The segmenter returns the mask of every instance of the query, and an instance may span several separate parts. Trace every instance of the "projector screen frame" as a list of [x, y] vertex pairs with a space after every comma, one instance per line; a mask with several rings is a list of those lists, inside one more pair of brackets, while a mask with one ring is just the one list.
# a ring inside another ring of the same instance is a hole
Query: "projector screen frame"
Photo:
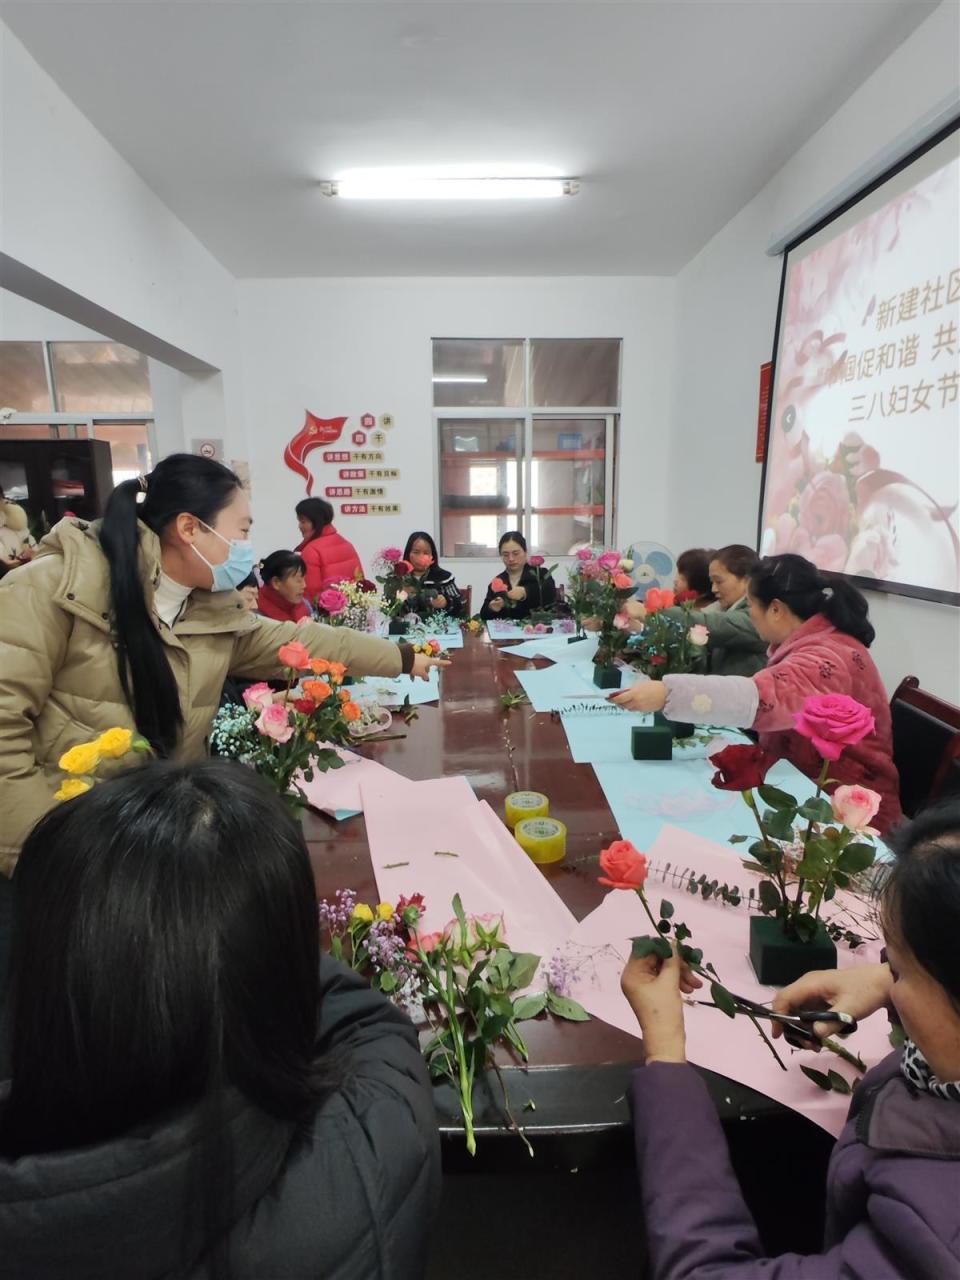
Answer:
[[[762, 467], [756, 542], [758, 553], [762, 547], [764, 510], [768, 469], [775, 425], [773, 421], [780, 337], [789, 257], [790, 253], [836, 220], [895, 176], [960, 129], [960, 114], [957, 114], [929, 137], [793, 238], [781, 251], [782, 265], [773, 345], [767, 438]], [[844, 580], [861, 589], [960, 607], [960, 592], [919, 586], [865, 576], [822, 570], [823, 576], [830, 580]]]

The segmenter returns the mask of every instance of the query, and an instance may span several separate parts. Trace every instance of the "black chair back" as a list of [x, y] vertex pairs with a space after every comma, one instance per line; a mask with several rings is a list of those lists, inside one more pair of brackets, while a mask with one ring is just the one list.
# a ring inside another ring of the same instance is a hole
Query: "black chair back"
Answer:
[[901, 683], [891, 701], [894, 761], [899, 771], [901, 805], [906, 816], [913, 816], [928, 803], [938, 800], [943, 791], [951, 765], [960, 755], [960, 709], [920, 689], [917, 678], [909, 675]]

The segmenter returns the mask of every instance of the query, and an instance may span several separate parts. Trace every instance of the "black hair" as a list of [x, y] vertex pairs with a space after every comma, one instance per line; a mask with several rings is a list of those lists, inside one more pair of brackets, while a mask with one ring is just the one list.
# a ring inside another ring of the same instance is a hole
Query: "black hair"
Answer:
[[508, 541], [514, 541], [526, 552], [528, 548], [526, 540], [521, 532], [517, 530], [512, 530], [504, 533], [500, 538], [498, 544], [498, 551], [502, 551], [504, 544]]
[[761, 562], [757, 552], [744, 544], [730, 544], [711, 553], [711, 561], [718, 561], [730, 573], [735, 577], [741, 579], [749, 577], [758, 569]]
[[821, 613], [839, 630], [851, 635], [867, 648], [875, 637], [875, 630], [869, 621], [867, 601], [860, 591], [842, 579], [827, 580], [813, 563], [798, 555], [786, 554], [763, 559], [751, 577], [749, 594], [766, 608], [775, 600], [779, 600], [799, 618], [804, 620]]
[[896, 856], [893, 866], [881, 882], [882, 915], [894, 934], [901, 939], [921, 966], [947, 993], [960, 1011], [960, 952], [956, 944], [960, 928], [960, 802], [953, 800], [924, 811], [886, 836], [885, 841]]
[[238, 584], [236, 590], [241, 591], [250, 588], [258, 589], [260, 584], [255, 573], [251, 571], [252, 572]]
[[414, 543], [418, 540], [423, 540], [428, 544], [435, 566], [439, 563], [437, 547], [434, 539], [427, 531], [415, 531], [409, 535], [404, 549], [403, 558], [409, 561], [411, 551]]
[[139, 730], [160, 756], [168, 756], [176, 746], [183, 720], [176, 681], [146, 602], [139, 561], [139, 521], [158, 535], [180, 514], [188, 512], [209, 526], [241, 485], [237, 476], [221, 463], [194, 454], [174, 454], [164, 458], [144, 480], [133, 479], [117, 484], [108, 501], [99, 531], [100, 544], [109, 566], [113, 624], [116, 636], [119, 677]]
[[709, 576], [709, 565], [716, 555], [714, 551], [703, 548], [695, 548], [684, 551], [678, 556], [676, 564], [677, 571], [685, 577], [690, 590], [696, 592], [698, 599], [714, 600], [714, 595]]
[[108, 1141], [168, 1109], [201, 1102], [233, 1086], [270, 1116], [295, 1122], [306, 1117], [329, 1087], [314, 1054], [319, 995], [319, 937], [314, 882], [300, 825], [270, 787], [251, 770], [220, 759], [180, 766], [160, 761], [110, 779], [48, 812], [25, 841], [13, 883], [15, 919], [10, 982], [11, 1089], [0, 1123], [0, 1150], [8, 1158]]
[[296, 506], [295, 512], [298, 517], [308, 520], [313, 526], [313, 532], [309, 538], [317, 537], [334, 519], [334, 507], [322, 498], [310, 497], [300, 501]]
[[306, 565], [301, 556], [294, 552], [286, 550], [278, 550], [267, 556], [260, 565], [260, 570], [263, 582], [268, 585], [274, 578], [282, 579], [294, 572], [306, 573]]

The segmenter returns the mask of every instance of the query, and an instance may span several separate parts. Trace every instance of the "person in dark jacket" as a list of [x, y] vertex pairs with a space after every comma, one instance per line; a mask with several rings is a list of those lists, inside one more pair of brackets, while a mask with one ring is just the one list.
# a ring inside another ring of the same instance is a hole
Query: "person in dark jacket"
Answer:
[[[898, 858], [882, 889], [882, 915], [888, 963], [807, 975], [781, 992], [773, 1006], [784, 1013], [806, 1008], [833, 1008], [862, 1019], [891, 1004], [906, 1034], [906, 1044], [866, 1074], [854, 1093], [848, 1120], [831, 1158], [827, 1184], [826, 1238], [820, 1255], [767, 1257], [732, 1170], [719, 1119], [700, 1076], [685, 1060], [682, 995], [701, 983], [673, 957], [663, 963], [653, 956], [628, 962], [621, 984], [642, 1028], [647, 1065], [634, 1073], [631, 1088], [638, 1163], [653, 1280], [917, 1280], [956, 1280], [960, 1275], [960, 895], [960, 805], [955, 803], [922, 815], [888, 839]], [[824, 1037], [836, 1031], [826, 1022], [813, 1028]], [[788, 1158], [788, 1153], [771, 1151], [771, 1164]]]
[[186, 766], [163, 763], [129, 771], [52, 810], [30, 834], [17, 867], [11, 1006], [12, 1079], [0, 1091], [0, 1272], [1, 1280], [152, 1280], [228, 1276], [233, 1280], [415, 1280], [423, 1274], [440, 1181], [438, 1136], [430, 1086], [414, 1029], [403, 1014], [345, 967], [320, 954], [314, 882], [299, 823], [260, 777], [236, 764], [208, 761]]
[[280, 550], [272, 553], [260, 564], [260, 571], [263, 583], [258, 592], [258, 610], [262, 615], [277, 621], [289, 621], [295, 622], [312, 617], [310, 607], [304, 600], [306, 585], [306, 566], [302, 557], [295, 552]]
[[295, 509], [302, 540], [296, 549], [306, 564], [306, 595], [311, 604], [326, 587], [337, 582], [358, 580], [364, 577], [362, 564], [354, 545], [337, 531], [333, 523], [334, 510], [331, 504], [323, 499], [311, 497], [300, 501]]
[[532, 611], [550, 608], [556, 600], [557, 593], [553, 577], [543, 569], [543, 556], [529, 557], [525, 537], [518, 531], [507, 531], [500, 539], [498, 548], [503, 560], [505, 572], [501, 577], [494, 578], [489, 586], [479, 615], [485, 619], [501, 618], [511, 621], [526, 619]]
[[463, 600], [453, 575], [439, 565], [437, 549], [433, 536], [424, 531], [415, 531], [408, 537], [402, 558], [412, 566], [411, 577], [416, 579], [420, 585], [419, 597], [408, 597], [402, 612], [421, 612], [422, 608], [445, 611], [449, 617], [456, 618], [462, 614]]

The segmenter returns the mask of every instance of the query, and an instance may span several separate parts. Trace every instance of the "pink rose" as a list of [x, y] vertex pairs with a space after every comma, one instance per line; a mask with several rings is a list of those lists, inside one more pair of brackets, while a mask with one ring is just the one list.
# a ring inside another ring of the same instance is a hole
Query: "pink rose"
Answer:
[[273, 698], [273, 691], [266, 682], [260, 682], [252, 685], [243, 691], [242, 697], [246, 706], [251, 709], [256, 707], [261, 708], [271, 705]]
[[599, 860], [604, 876], [598, 877], [598, 883], [615, 889], [632, 890], [639, 890], [643, 887], [648, 871], [646, 855], [639, 852], [631, 842], [623, 840], [613, 842], [600, 853]]
[[615, 588], [619, 590], [631, 590], [634, 586], [632, 579], [622, 572], [617, 572], [612, 579], [612, 583]]
[[349, 603], [349, 599], [342, 591], [331, 587], [321, 592], [318, 598], [318, 606], [327, 614], [333, 616], [340, 614], [346, 609]]
[[709, 635], [709, 631], [706, 625], [702, 624], [697, 624], [690, 627], [688, 634], [688, 638], [693, 645], [700, 647], [704, 646], [708, 643]]
[[431, 954], [444, 939], [444, 931], [425, 933], [412, 929], [408, 950], [416, 955], [418, 947], [426, 954]]
[[426, 570], [434, 563], [432, 555], [428, 553], [411, 553], [410, 560], [413, 568], [420, 570]]
[[598, 557], [597, 562], [601, 568], [610, 572], [616, 571], [619, 567], [621, 556], [616, 552], [605, 552]]
[[594, 554], [591, 548], [587, 547], [584, 547], [577, 550], [576, 557], [580, 562], [594, 561]]
[[586, 579], [596, 579], [600, 573], [600, 567], [596, 561], [591, 560], [582, 563], [580, 569], [581, 576]]
[[496, 594], [506, 593], [509, 589], [508, 584], [500, 577], [495, 577], [490, 584], [490, 589]]
[[853, 832], [875, 834], [874, 830], [868, 825], [879, 810], [881, 799], [880, 795], [874, 791], [858, 785], [843, 785], [836, 788], [831, 799], [834, 816], [838, 822], [844, 825]]
[[799, 503], [799, 523], [815, 540], [831, 533], [844, 537], [848, 536], [850, 521], [850, 498], [846, 480], [841, 474], [821, 470], [813, 477], [800, 494]]
[[310, 654], [306, 647], [298, 641], [294, 641], [281, 646], [278, 651], [278, 660], [282, 666], [299, 670], [306, 669], [310, 664]]
[[631, 630], [631, 621], [628, 615], [621, 611], [616, 614], [613, 620], [613, 627], [619, 630]]
[[402, 550], [396, 547], [387, 547], [382, 551], [381, 558], [388, 563], [396, 563], [402, 559]]
[[546, 624], [542, 623], [537, 623], [534, 629], [537, 634], [541, 634], [545, 633], [548, 629]]
[[254, 725], [263, 736], [269, 737], [279, 743], [285, 743], [293, 736], [294, 728], [289, 722], [288, 712], [285, 706], [278, 704], [272, 704], [263, 708], [260, 715]]
[[809, 697], [804, 701], [802, 710], [794, 715], [795, 730], [810, 740], [822, 757], [831, 760], [839, 759], [844, 747], [853, 745], [876, 731], [874, 715], [866, 706], [845, 694], [829, 694]]
[[545, 562], [543, 556], [539, 555], [531, 555], [528, 559], [528, 564], [532, 567], [537, 568], [542, 566]]

